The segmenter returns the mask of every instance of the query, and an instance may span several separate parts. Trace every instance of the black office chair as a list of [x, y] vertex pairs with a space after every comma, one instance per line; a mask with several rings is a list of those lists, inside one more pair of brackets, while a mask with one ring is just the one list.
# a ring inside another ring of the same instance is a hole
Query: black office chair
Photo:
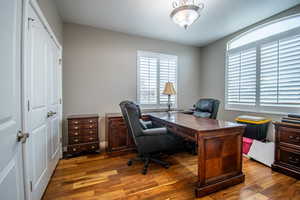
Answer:
[[194, 110], [193, 115], [197, 117], [206, 118], [216, 119], [219, 107], [220, 101], [216, 99], [212, 99], [209, 98], [205, 99], [200, 99], [194, 106]]
[[138, 153], [138, 158], [130, 159], [127, 164], [132, 166], [133, 161], [140, 161], [144, 162], [144, 166], [141, 174], [146, 174], [148, 169], [149, 163], [154, 162], [159, 164], [166, 168], [169, 168], [169, 163], [161, 160], [159, 160], [159, 155], [164, 152], [172, 152], [173, 148], [174, 150], [178, 144], [178, 143], [175, 137], [171, 134], [169, 134], [166, 128], [145, 128], [140, 119], [141, 115], [140, 109], [135, 103], [128, 101], [124, 101], [120, 103], [120, 107], [126, 124], [128, 129], [132, 136], [136, 145]]

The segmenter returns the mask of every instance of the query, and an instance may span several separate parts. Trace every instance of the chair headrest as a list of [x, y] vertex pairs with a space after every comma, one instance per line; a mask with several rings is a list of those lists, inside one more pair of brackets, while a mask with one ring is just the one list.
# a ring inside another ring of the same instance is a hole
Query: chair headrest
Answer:
[[212, 113], [214, 108], [216, 102], [217, 104], [218, 100], [214, 99], [201, 99], [196, 103], [195, 107], [196, 105], [196, 110], [200, 110], [199, 111]]

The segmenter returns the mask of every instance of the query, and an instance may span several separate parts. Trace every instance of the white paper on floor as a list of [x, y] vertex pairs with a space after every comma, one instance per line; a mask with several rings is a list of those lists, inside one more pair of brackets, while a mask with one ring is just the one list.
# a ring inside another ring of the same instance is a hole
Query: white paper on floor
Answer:
[[248, 156], [266, 165], [271, 167], [274, 161], [274, 142], [266, 142], [266, 143], [255, 140], [253, 140], [253, 143], [249, 151]]

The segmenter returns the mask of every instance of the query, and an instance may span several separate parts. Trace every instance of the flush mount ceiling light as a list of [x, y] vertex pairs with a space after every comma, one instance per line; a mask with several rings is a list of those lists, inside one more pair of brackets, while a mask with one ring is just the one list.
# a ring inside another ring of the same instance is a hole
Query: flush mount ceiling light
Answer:
[[173, 8], [174, 8], [170, 15], [170, 16], [174, 22], [175, 23], [182, 27], [183, 27], [186, 29], [198, 19], [200, 15], [200, 11], [204, 8], [204, 4], [202, 3], [198, 0], [174, 0], [172, 4]]

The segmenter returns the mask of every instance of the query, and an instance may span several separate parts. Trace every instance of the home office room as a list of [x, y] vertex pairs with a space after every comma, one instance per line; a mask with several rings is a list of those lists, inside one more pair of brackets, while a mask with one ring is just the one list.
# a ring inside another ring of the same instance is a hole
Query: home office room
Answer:
[[251, 0], [156, 0], [152, 1], [142, 0], [1, 0], [0, 15], [1, 56], [0, 81], [1, 106], [0, 113], [0, 200], [151, 200], [189, 200], [193, 199], [210, 200], [300, 200], [300, 0]]

